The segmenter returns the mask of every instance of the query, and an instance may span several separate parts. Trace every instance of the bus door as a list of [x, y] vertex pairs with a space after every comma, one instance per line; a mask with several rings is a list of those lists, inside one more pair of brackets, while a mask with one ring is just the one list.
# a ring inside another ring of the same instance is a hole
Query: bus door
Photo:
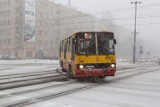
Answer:
[[66, 70], [66, 62], [67, 50], [67, 42], [65, 42], [64, 47], [64, 60], [63, 65]]

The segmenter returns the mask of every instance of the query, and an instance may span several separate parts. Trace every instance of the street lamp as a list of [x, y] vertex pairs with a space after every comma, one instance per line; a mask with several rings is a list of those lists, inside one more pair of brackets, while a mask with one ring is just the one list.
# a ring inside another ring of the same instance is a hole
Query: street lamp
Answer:
[[134, 37], [133, 50], [133, 62], [135, 65], [135, 61], [136, 57], [135, 59], [136, 55], [136, 25], [137, 11], [137, 4], [141, 4], [141, 2], [135, 1], [136, 2], [131, 2], [131, 4], [135, 4], [135, 24], [134, 33]]

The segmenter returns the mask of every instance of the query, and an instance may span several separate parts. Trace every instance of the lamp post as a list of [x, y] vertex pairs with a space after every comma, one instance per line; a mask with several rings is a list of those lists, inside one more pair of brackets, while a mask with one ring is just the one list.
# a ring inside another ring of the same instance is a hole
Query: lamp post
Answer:
[[131, 4], [135, 4], [135, 24], [134, 33], [134, 37], [133, 50], [133, 62], [135, 65], [136, 53], [136, 25], [137, 11], [137, 4], [141, 4], [141, 2], [135, 1], [136, 2], [131, 2]]

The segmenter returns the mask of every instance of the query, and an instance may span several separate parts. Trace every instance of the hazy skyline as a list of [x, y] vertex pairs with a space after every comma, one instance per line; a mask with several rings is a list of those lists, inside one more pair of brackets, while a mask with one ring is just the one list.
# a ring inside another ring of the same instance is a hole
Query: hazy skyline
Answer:
[[[98, 16], [106, 14], [107, 13], [102, 13], [100, 12], [110, 11], [110, 12], [113, 16], [115, 18], [114, 22], [118, 25], [131, 29], [132, 33], [131, 31], [132, 34], [134, 30], [134, 14], [135, 10], [134, 7], [135, 5], [130, 3], [133, 1], [134, 3], [134, 0], [120, 0], [122, 1], [114, 0], [75, 0], [71, 0], [71, 6], [75, 8], [80, 11], [88, 13], [96, 13], [96, 12], [100, 13], [95, 15]], [[139, 32], [138, 36], [137, 34], [137, 39], [142, 39], [144, 43], [145, 47], [150, 48], [154, 48], [153, 46], [157, 46], [157, 48], [160, 44], [159, 39], [160, 39], [159, 34], [160, 36], [160, 29], [159, 31], [160, 25], [160, 19], [159, 21], [160, 13], [160, 0], [138, 0], [143, 3], [137, 5], [140, 6], [137, 11], [137, 32]], [[68, 0], [56, 0], [56, 3], [61, 3], [65, 5], [69, 4], [68, 3]], [[154, 45], [151, 47], [150, 44]], [[150, 41], [150, 43], [147, 42]]]
[[[130, 8], [135, 6], [129, 2], [134, 1], [132, 0], [121, 0], [121, 2], [117, 2], [117, 0], [101, 0], [101, 2], [98, 1], [100, 0], [87, 0], [89, 1], [83, 0], [71, 0], [71, 6], [77, 9], [77, 10], [85, 12], [90, 13], [102, 12], [111, 10], [111, 12], [112, 15], [116, 18], [123, 18], [133, 16], [133, 18], [132, 19], [120, 20], [116, 20], [115, 22], [120, 25], [131, 28], [134, 27], [134, 8], [126, 10], [128, 9], [126, 8]], [[137, 29], [140, 33], [140, 29], [142, 25], [138, 25], [141, 24], [158, 23], [160, 23], [160, 21], [158, 19], [157, 15], [160, 15], [160, 5], [159, 6], [147, 7], [138, 8], [137, 15], [137, 17], [140, 16], [145, 17], [146, 15], [146, 18], [137, 18], [137, 25]], [[141, 0], [142, 3], [137, 5], [140, 6], [151, 4], [160, 4], [160, 2], [159, 0]], [[65, 5], [69, 4], [68, 3], [68, 0], [56, 0], [57, 3], [61, 3]], [[112, 11], [112, 10], [121, 9], [122, 9], [125, 8], [127, 9], [116, 11]], [[100, 14], [95, 14], [97, 15], [101, 15], [105, 13], [98, 13]], [[154, 17], [152, 17], [148, 16], [150, 15]], [[151, 26], [155, 26], [157, 25], [153, 25]], [[148, 22], [150, 23], [145, 23]], [[126, 23], [127, 22], [129, 23]]]

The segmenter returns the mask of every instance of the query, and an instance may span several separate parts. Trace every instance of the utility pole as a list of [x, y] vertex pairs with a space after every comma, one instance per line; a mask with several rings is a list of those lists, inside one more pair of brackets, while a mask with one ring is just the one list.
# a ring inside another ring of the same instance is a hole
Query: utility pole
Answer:
[[133, 50], [133, 62], [135, 65], [136, 53], [136, 25], [137, 11], [137, 4], [141, 4], [141, 2], [135, 1], [136, 2], [131, 2], [131, 4], [135, 4], [135, 24], [134, 33], [134, 37]]

